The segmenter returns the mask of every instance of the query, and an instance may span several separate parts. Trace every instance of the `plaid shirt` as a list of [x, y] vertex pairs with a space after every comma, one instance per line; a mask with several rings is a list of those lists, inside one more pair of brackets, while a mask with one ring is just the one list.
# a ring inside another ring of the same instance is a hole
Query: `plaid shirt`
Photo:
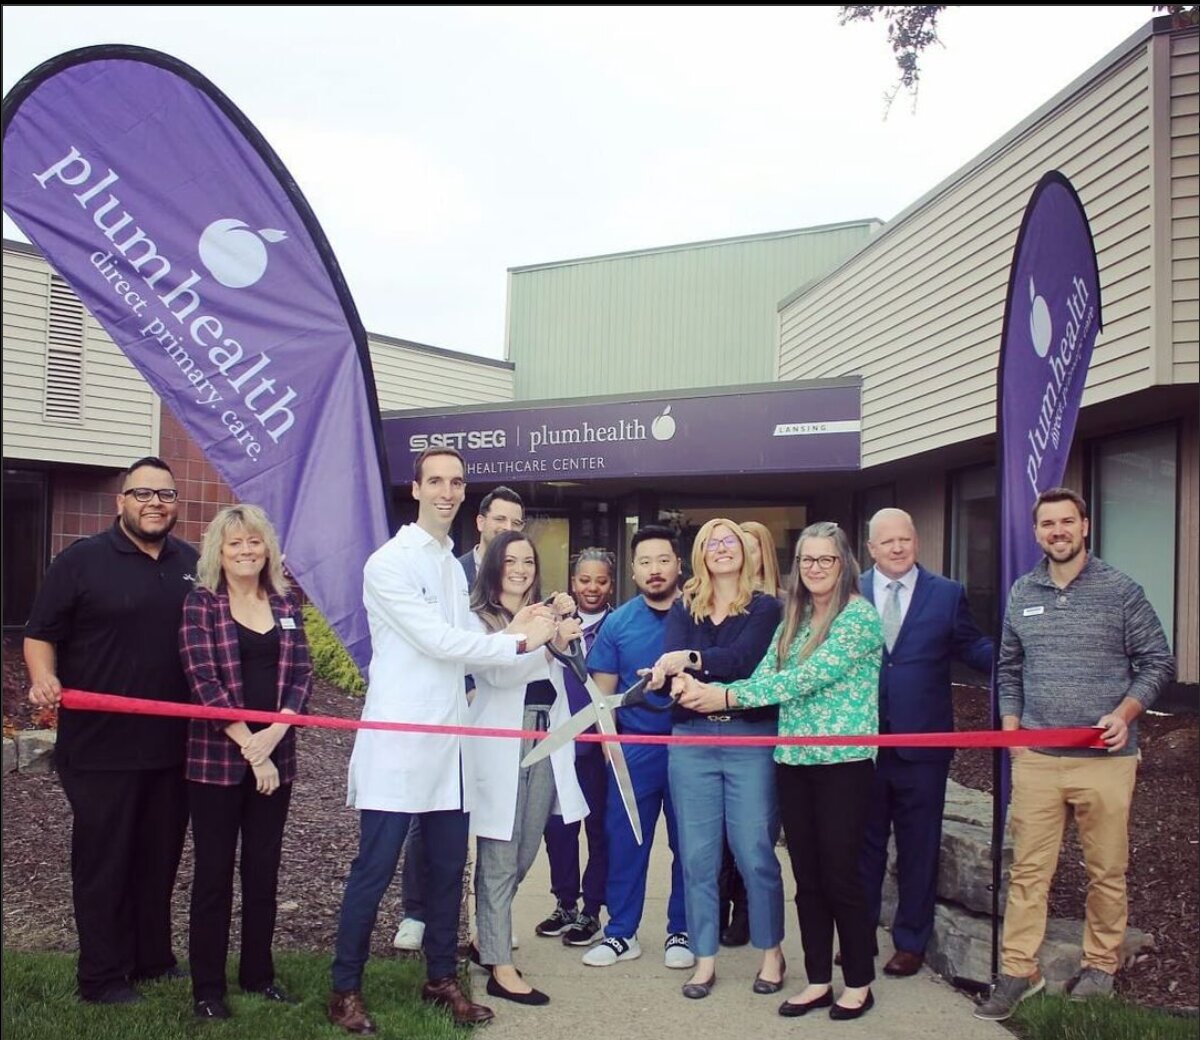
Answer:
[[[179, 636], [181, 657], [194, 704], [224, 708], [243, 708], [244, 701], [237, 627], [230, 610], [228, 594], [197, 587], [186, 597]], [[295, 628], [280, 627], [277, 710], [286, 708], [303, 714], [311, 691], [312, 681], [310, 658], [299, 601], [292, 595], [270, 595], [270, 605], [275, 619], [293, 618]], [[230, 723], [224, 720], [189, 720], [185, 775], [188, 780], [229, 786], [241, 783], [249, 767], [238, 746], [224, 731]], [[289, 728], [271, 756], [283, 784], [292, 782], [296, 775], [295, 729]]]

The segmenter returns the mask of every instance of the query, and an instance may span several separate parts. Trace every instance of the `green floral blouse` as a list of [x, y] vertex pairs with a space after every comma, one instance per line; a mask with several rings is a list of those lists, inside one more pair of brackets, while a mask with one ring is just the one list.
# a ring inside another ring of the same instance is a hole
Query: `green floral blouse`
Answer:
[[[807, 640], [811, 627], [805, 622], [797, 632], [783, 670], [776, 670], [775, 640], [751, 677], [729, 684], [740, 706], [780, 705], [779, 736], [799, 736], [876, 734], [878, 730], [878, 689], [883, 640], [880, 616], [868, 600], [855, 596], [834, 621], [824, 642], [802, 662], [798, 653]], [[775, 761], [791, 765], [832, 764], [876, 757], [875, 746], [810, 746], [780, 745], [775, 748]]]

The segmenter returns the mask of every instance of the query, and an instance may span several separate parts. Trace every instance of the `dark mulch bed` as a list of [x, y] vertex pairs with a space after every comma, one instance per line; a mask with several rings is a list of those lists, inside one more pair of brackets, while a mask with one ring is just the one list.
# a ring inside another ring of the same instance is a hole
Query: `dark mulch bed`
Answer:
[[[1131, 823], [1130, 923], [1155, 937], [1155, 951], [1119, 976], [1118, 989], [1130, 999], [1148, 1006], [1180, 1008], [1200, 1006], [1200, 958], [1196, 945], [1200, 897], [1200, 823], [1197, 816], [1200, 764], [1197, 748], [1198, 718], [1190, 716], [1146, 716], [1140, 725], [1145, 760], [1140, 772]], [[281, 874], [277, 948], [331, 952], [345, 877], [357, 846], [356, 815], [345, 807], [346, 769], [353, 738], [350, 731], [303, 729], [298, 732], [301, 775], [294, 790]], [[3, 781], [3, 946], [11, 949], [72, 950], [76, 944], [70, 902], [68, 807], [55, 777], [8, 775]], [[1086, 881], [1079, 846], [1072, 829], [1065, 843], [1051, 896], [1051, 912], [1057, 916], [1082, 918]], [[23, 694], [27, 682], [16, 638], [4, 637], [3, 709], [6, 723], [27, 729], [34, 715]], [[990, 750], [959, 751], [950, 773], [957, 782], [990, 792], [992, 771]], [[960, 686], [956, 692], [959, 729], [988, 728], [989, 712], [986, 691]], [[315, 714], [357, 718], [361, 702], [319, 682], [310, 707]], [[186, 952], [186, 927], [191, 868], [189, 839], [175, 895], [176, 942], [179, 952]], [[390, 955], [400, 890], [398, 879], [382, 904], [373, 952]]]

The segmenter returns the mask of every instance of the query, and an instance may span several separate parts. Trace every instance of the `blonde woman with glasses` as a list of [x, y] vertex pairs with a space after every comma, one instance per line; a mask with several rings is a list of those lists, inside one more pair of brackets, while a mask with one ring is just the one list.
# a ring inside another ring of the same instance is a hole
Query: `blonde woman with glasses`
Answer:
[[[783, 936], [782, 882], [775, 846], [779, 825], [771, 747], [671, 745], [668, 776], [676, 817], [682, 862], [689, 940], [697, 960], [692, 978], [681, 988], [685, 998], [707, 998], [716, 982], [716, 958], [720, 934], [718, 884], [726, 835], [747, 888], [750, 941], [762, 954], [761, 968], [752, 986], [755, 993], [770, 994], [781, 990], [785, 968], [780, 946]], [[766, 652], [780, 615], [780, 602], [755, 588], [756, 579], [750, 549], [753, 540], [733, 521], [719, 517], [703, 524], [693, 544], [692, 575], [667, 618], [663, 652], [654, 666], [650, 688], [660, 688], [668, 677], [685, 674], [703, 679], [727, 682], [748, 677]], [[698, 712], [674, 707], [674, 736], [762, 736], [776, 733], [777, 708], [768, 706], [746, 709], [718, 704]]]
[[[859, 569], [846, 536], [835, 523], [810, 524], [799, 537], [782, 620], [770, 651], [749, 679], [722, 686], [697, 681], [685, 673], [674, 682], [683, 707], [709, 713], [731, 707], [779, 706], [780, 736], [856, 735], [878, 733], [878, 685], [883, 639], [879, 614], [858, 592]], [[778, 746], [775, 751], [779, 804], [797, 888], [796, 897], [808, 986], [778, 1008], [783, 1017], [798, 1017], [826, 1007], [834, 1020], [857, 1019], [872, 1008], [874, 930], [861, 882], [859, 860], [873, 784], [875, 748], [867, 746]], [[833, 942], [835, 927], [840, 942], [844, 988], [835, 1002], [832, 990]]]

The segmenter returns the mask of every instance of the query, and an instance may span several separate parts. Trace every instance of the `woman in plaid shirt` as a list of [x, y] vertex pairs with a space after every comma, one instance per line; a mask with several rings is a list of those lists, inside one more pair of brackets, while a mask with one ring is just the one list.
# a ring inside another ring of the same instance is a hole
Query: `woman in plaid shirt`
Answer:
[[[287, 1004], [296, 1003], [276, 983], [271, 951], [282, 840], [296, 768], [294, 733], [289, 725], [196, 720], [190, 721], [186, 766], [194, 848], [194, 873], [190, 917], [189, 952], [195, 1015], [202, 1019], [228, 1018], [225, 975], [232, 907], [234, 862], [240, 832], [243, 912], [239, 983], [242, 991]], [[222, 508], [204, 533], [196, 587], [185, 600], [180, 635], [181, 654], [193, 701], [200, 705], [301, 714], [311, 691], [311, 666], [299, 602], [285, 579], [277, 536], [265, 513], [254, 505], [239, 505]]]

